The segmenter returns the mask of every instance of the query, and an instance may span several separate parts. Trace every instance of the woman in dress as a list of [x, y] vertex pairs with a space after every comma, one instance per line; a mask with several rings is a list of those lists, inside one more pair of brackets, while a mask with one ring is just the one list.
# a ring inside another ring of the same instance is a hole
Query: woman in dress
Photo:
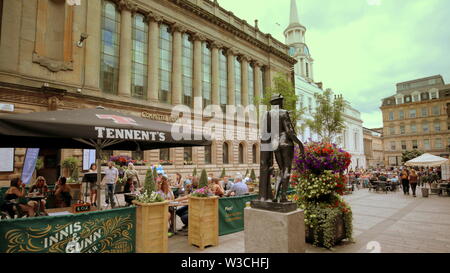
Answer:
[[[96, 202], [97, 194], [98, 187], [96, 181], [92, 181], [89, 183], [90, 191], [90, 203], [94, 205], [92, 206], [97, 206]], [[94, 163], [92, 163], [88, 172], [89, 173], [97, 173], [97, 165]]]
[[60, 177], [58, 181], [57, 180], [57, 185], [55, 189], [56, 205], [59, 208], [70, 207], [72, 198], [70, 194], [71, 190], [70, 186], [66, 184], [66, 180], [67, 181], [65, 177]]
[[[25, 190], [25, 186], [19, 177], [11, 178], [9, 189], [5, 193], [4, 199], [5, 203], [3, 205], [12, 218], [15, 214], [14, 207], [17, 203], [17, 207], [23, 212], [26, 212], [28, 217], [32, 217], [35, 216], [35, 212], [34, 208], [28, 205], [25, 197], [26, 193]], [[19, 211], [19, 216], [21, 216], [20, 213]]]

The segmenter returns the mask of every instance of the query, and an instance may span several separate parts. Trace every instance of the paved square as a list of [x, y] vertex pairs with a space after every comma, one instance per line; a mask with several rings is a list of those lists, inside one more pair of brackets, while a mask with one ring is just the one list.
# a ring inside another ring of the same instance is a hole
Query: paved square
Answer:
[[[422, 197], [418, 188], [418, 197], [406, 196], [400, 191], [385, 193], [370, 192], [366, 189], [357, 190], [352, 194], [344, 197], [350, 204], [353, 211], [354, 243], [344, 242], [330, 251], [307, 244], [307, 253], [368, 253], [377, 249], [383, 253], [450, 253], [450, 197], [444, 196], [431, 195], [427, 198]], [[194, 246], [189, 246], [187, 242], [187, 236], [177, 235], [169, 239], [169, 252], [174, 253], [180, 252], [185, 253], [245, 253], [244, 238], [244, 231], [219, 237], [219, 246], [207, 248], [203, 251]], [[181, 221], [178, 226], [182, 226]]]

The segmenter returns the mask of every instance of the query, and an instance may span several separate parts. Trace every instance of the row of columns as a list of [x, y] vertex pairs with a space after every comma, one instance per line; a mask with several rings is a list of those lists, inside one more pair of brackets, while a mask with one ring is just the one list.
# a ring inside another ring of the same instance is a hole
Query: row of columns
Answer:
[[[119, 77], [118, 92], [119, 96], [127, 97], [131, 97], [132, 45], [132, 14], [138, 10], [135, 5], [120, 5], [121, 12], [120, 37]], [[254, 69], [253, 75], [248, 75], [248, 66], [251, 58], [239, 53], [236, 49], [229, 48], [226, 50], [227, 56], [228, 68], [228, 104], [235, 105], [235, 75], [234, 58], [239, 55], [241, 62], [241, 70], [242, 84], [241, 88], [242, 98], [242, 105], [248, 105], [248, 82], [249, 76], [254, 78], [254, 97], [260, 97], [262, 88], [261, 84], [261, 80], [266, 81], [266, 84], [270, 84], [266, 79], [262, 79], [261, 68], [263, 65], [257, 61], [253, 61]], [[148, 85], [147, 96], [148, 100], [155, 102], [159, 100], [158, 96], [159, 92], [159, 26], [163, 21], [162, 17], [151, 12], [149, 12], [146, 17], [149, 27], [148, 54]], [[182, 104], [182, 35], [188, 29], [177, 23], [171, 25], [171, 29], [173, 37], [172, 60], [172, 97], [171, 104]], [[203, 35], [197, 34], [192, 35], [194, 48], [193, 62], [193, 93], [194, 97], [202, 97], [202, 43], [208, 40]], [[213, 41], [211, 44], [212, 69], [211, 73], [212, 81], [212, 104], [219, 105], [219, 50], [225, 47], [219, 43]]]

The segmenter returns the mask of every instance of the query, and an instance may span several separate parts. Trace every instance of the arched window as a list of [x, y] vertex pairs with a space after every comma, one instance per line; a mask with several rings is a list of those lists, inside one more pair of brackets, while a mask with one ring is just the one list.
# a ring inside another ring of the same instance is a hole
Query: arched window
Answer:
[[183, 104], [192, 107], [193, 101], [193, 44], [190, 35], [185, 32], [182, 36], [182, 75], [183, 97]]
[[242, 81], [241, 76], [241, 63], [238, 56], [235, 56], [234, 59], [234, 63], [235, 83], [235, 105], [242, 105], [241, 90]]
[[119, 60], [119, 52], [120, 30], [119, 26], [120, 24], [120, 14], [117, 10], [116, 5], [110, 1], [104, 1], [102, 11], [102, 20], [101, 33], [102, 39], [101, 50], [100, 85], [104, 93], [117, 94], [118, 90]]
[[248, 103], [249, 105], [254, 104], [254, 69], [252, 65], [250, 63], [248, 66]]
[[228, 143], [224, 142], [223, 145], [223, 164], [229, 164], [229, 147]]
[[160, 55], [159, 81], [159, 101], [161, 102], [171, 104], [171, 92], [172, 58], [172, 35], [169, 26], [165, 24], [160, 24], [160, 39], [159, 43]]
[[265, 72], [265, 68], [263, 67], [260, 68], [261, 73], [260, 84], [260, 94], [263, 98], [265, 96], [265, 92], [266, 88], [265, 83], [265, 76], [266, 78]]
[[220, 100], [220, 104], [222, 108], [222, 111], [225, 112], [225, 109], [228, 102], [227, 103], [228, 76], [227, 65], [227, 61], [226, 52], [223, 50], [221, 50], [221, 54], [219, 54], [219, 66], [220, 82], [219, 86]]
[[132, 86], [131, 88], [132, 96], [138, 98], [145, 98], [147, 91], [147, 74], [148, 68], [147, 63], [148, 57], [148, 27], [145, 21], [145, 17], [141, 14], [138, 13], [134, 15], [132, 37], [133, 41], [133, 45], [132, 74]]
[[255, 144], [253, 144], [252, 149], [252, 160], [253, 164], [257, 164], [257, 145]]
[[209, 146], [205, 146], [204, 148], [205, 160], [205, 164], [212, 164], [212, 147], [210, 144]]
[[212, 64], [211, 60], [212, 56], [211, 54], [211, 50], [207, 42], [203, 42], [202, 45], [202, 77], [203, 107], [205, 107], [211, 104], [212, 90]]
[[241, 142], [239, 145], [239, 164], [244, 164], [244, 146]]

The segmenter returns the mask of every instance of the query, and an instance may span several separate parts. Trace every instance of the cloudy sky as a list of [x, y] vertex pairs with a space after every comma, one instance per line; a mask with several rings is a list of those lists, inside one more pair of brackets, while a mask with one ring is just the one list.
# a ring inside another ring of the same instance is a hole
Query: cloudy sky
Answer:
[[[362, 115], [365, 127], [371, 128], [382, 127], [382, 121], [380, 108], [381, 98], [395, 94], [395, 83], [439, 74], [443, 76], [446, 83], [450, 83], [450, 0], [297, 0], [300, 23], [307, 28], [306, 42], [315, 61], [314, 72], [315, 82], [322, 81], [326, 88], [331, 88], [338, 93], [342, 93]], [[221, 6], [253, 25], [254, 20], [258, 18], [261, 31], [271, 34], [280, 41], [284, 42], [283, 32], [289, 23], [290, 0], [217, 0]]]

